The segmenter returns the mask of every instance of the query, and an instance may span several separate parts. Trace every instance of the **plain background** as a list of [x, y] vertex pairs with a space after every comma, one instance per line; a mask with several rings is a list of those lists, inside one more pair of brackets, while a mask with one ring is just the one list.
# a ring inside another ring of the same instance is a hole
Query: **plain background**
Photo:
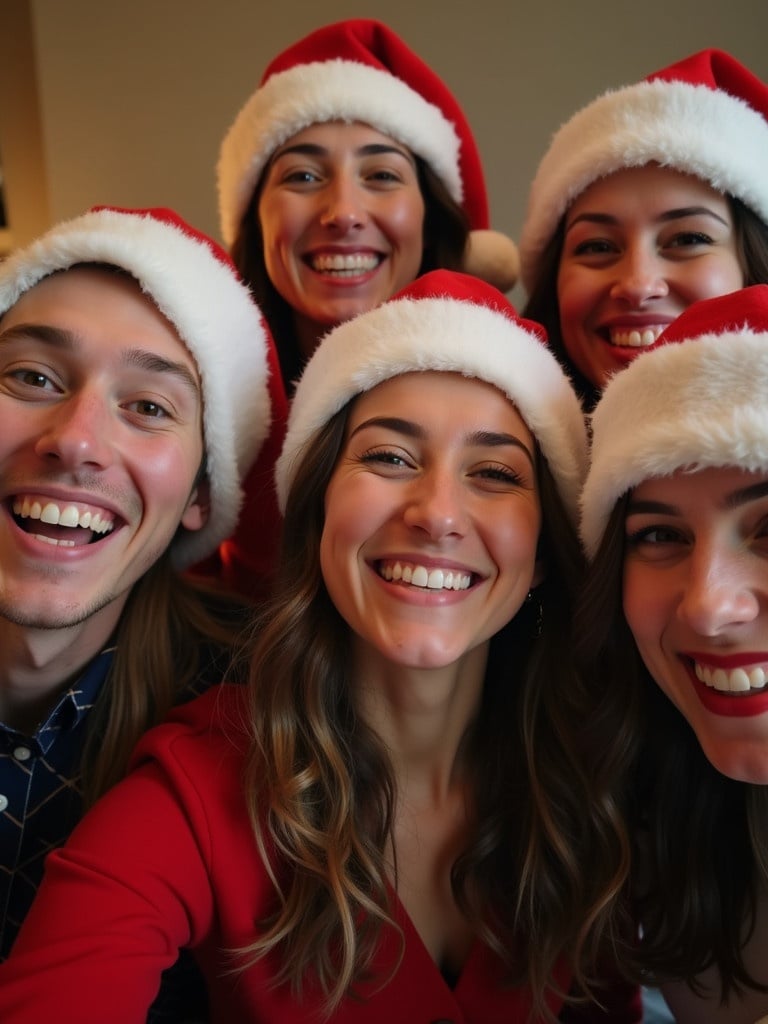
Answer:
[[628, 84], [704, 46], [728, 49], [762, 79], [768, 81], [768, 4], [763, 0], [615, 0], [470, 0], [461, 4], [438, 0], [403, 0], [311, 3], [306, 0], [0, 0], [0, 147], [10, 231], [5, 244], [24, 244], [55, 221], [78, 214], [95, 203], [135, 206], [168, 205], [205, 232], [219, 238], [215, 170], [220, 140], [275, 53], [319, 25], [354, 15], [383, 19], [442, 76], [457, 96], [472, 123], [485, 165], [493, 225], [519, 239], [529, 182], [554, 130], [580, 107], [607, 89]]

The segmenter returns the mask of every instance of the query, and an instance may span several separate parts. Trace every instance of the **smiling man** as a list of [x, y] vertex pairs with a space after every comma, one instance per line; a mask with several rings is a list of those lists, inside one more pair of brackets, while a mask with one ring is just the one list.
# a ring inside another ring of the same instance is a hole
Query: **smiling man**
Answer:
[[[182, 570], [211, 554], [234, 529], [242, 498], [241, 481], [255, 458], [271, 423], [267, 368], [272, 343], [259, 312], [224, 252], [167, 210], [97, 209], [59, 226], [0, 265], [0, 956], [6, 956], [39, 885], [47, 852], [63, 843], [87, 806], [123, 774], [133, 745], [170, 707], [221, 679], [242, 613], [241, 605], [184, 577]], [[189, 1019], [166, 998], [156, 1020]]]

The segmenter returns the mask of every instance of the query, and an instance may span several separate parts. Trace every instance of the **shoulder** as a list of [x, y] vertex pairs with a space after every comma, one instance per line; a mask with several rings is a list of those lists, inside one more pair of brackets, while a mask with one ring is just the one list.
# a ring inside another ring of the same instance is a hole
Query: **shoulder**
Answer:
[[134, 769], [150, 761], [161, 761], [167, 768], [174, 763], [190, 773], [200, 777], [215, 764], [220, 772], [226, 765], [233, 769], [242, 763], [248, 748], [248, 687], [227, 683], [220, 683], [205, 691], [202, 695], [174, 708], [162, 723], [148, 731], [139, 742], [131, 759], [130, 768]]

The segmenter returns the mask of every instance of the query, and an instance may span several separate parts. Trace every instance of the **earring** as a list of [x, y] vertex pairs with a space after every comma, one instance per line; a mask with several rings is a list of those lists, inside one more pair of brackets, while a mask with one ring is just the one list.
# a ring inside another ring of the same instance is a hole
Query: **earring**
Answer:
[[535, 627], [533, 633], [533, 639], [537, 639], [542, 635], [544, 617], [543, 604], [532, 588], [526, 596], [525, 603], [530, 604], [535, 601], [537, 602]]

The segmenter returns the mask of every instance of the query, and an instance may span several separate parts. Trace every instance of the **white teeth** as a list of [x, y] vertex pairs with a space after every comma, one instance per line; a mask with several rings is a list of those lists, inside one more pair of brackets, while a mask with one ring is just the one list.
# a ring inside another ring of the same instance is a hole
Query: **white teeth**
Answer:
[[40, 541], [54, 546], [71, 547], [75, 547], [75, 542], [70, 540], [58, 540], [38, 534], [34, 534], [35, 538]]
[[768, 677], [764, 668], [760, 666], [756, 666], [749, 669], [739, 668], [731, 670], [725, 670], [721, 668], [714, 669], [695, 663], [695, 673], [698, 679], [706, 685], [721, 692], [745, 692], [764, 688]]
[[434, 569], [428, 570], [425, 566], [396, 563], [382, 563], [380, 570], [382, 577], [388, 581], [401, 581], [423, 589], [440, 590], [466, 590], [471, 584], [471, 574], [450, 570]]
[[648, 347], [654, 344], [664, 329], [661, 325], [629, 329], [615, 328], [610, 330], [610, 340], [613, 345], [621, 347]]
[[47, 502], [44, 506], [38, 501], [26, 497], [21, 500], [14, 501], [13, 508], [14, 513], [22, 518], [36, 519], [47, 524], [71, 528], [78, 528], [89, 529], [98, 534], [104, 534], [110, 532], [114, 527], [113, 521], [105, 516], [104, 519], [98, 512], [94, 513], [88, 510], [82, 512], [74, 505], [60, 506], [53, 502]]
[[348, 254], [335, 253], [337, 254], [324, 254], [314, 256], [311, 261], [313, 269], [320, 272], [330, 272], [351, 275], [372, 270], [378, 266], [379, 257], [371, 253], [364, 254], [360, 253]]

